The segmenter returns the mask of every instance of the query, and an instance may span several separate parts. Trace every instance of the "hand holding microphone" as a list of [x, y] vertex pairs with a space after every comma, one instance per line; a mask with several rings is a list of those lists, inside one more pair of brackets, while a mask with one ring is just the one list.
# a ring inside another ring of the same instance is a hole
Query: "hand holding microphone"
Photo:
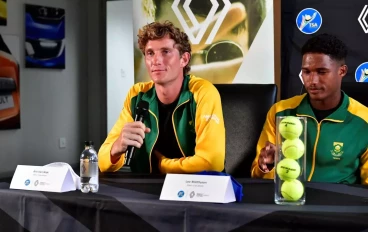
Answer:
[[130, 161], [134, 154], [135, 148], [140, 148], [144, 142], [145, 134], [150, 132], [150, 128], [148, 128], [143, 124], [144, 120], [147, 115], [149, 106], [148, 102], [144, 101], [140, 101], [136, 109], [135, 121], [130, 123], [126, 123], [123, 128], [119, 137], [115, 142], [112, 147], [111, 152], [112, 160], [117, 160], [120, 158], [121, 154], [125, 153], [125, 164], [130, 166]]

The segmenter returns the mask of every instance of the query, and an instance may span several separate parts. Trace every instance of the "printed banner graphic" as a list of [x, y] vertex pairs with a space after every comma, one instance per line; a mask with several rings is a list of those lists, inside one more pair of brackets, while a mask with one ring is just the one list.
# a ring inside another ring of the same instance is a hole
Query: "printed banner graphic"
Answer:
[[0, 0], [0, 26], [6, 26], [7, 24], [7, 0]]
[[190, 73], [208, 80], [214, 83], [274, 83], [274, 61], [273, 22], [273, 0], [133, 0], [133, 6], [134, 26], [135, 82], [149, 81], [150, 79], [145, 67], [145, 59], [138, 47], [137, 40], [138, 30], [145, 25], [155, 21], [163, 22], [168, 20], [185, 32], [188, 36], [192, 46], [191, 69]]
[[26, 65], [27, 68], [40, 68], [65, 69], [65, 9], [26, 4], [25, 11], [25, 27], [26, 32], [25, 43]]
[[19, 61], [20, 55], [19, 44], [20, 42], [18, 36], [0, 34], [0, 129], [16, 129], [20, 128], [20, 99], [19, 76]]
[[344, 0], [335, 0], [332, 5], [330, 1], [297, 0], [283, 0], [281, 4], [281, 26], [282, 30], [281, 47], [281, 65], [282, 69], [281, 82], [281, 98], [284, 99], [297, 95], [304, 92], [303, 85], [301, 78], [301, 64], [302, 58], [301, 53], [301, 49], [305, 42], [313, 36], [324, 33], [333, 34], [343, 41], [348, 47], [348, 56], [346, 62], [348, 69], [347, 75], [343, 78], [343, 82], [368, 82], [368, 48], [367, 44], [368, 38], [368, 6], [366, 0], [355, 0], [354, 3]]

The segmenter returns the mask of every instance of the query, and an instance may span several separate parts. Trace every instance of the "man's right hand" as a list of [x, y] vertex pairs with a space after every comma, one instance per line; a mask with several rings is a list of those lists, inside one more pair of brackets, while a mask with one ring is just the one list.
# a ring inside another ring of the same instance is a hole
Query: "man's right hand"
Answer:
[[268, 172], [270, 171], [267, 165], [273, 165], [274, 163], [274, 159], [276, 148], [277, 147], [273, 144], [267, 141], [264, 148], [262, 148], [258, 160], [259, 166], [264, 172]]
[[128, 146], [133, 146], [139, 148], [141, 147], [144, 141], [145, 135], [145, 133], [149, 133], [150, 132], [150, 128], [146, 127], [142, 122], [136, 121], [137, 122], [126, 123], [123, 128], [118, 138], [114, 143], [111, 150], [111, 156], [112, 163], [114, 163], [119, 159], [121, 155], [127, 151]]

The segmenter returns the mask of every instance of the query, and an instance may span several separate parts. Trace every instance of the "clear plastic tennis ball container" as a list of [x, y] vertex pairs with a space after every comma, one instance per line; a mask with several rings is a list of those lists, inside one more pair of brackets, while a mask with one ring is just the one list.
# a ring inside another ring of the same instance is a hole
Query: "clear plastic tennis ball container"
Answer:
[[307, 119], [306, 117], [289, 116], [276, 116], [276, 134], [275, 168], [274, 182], [275, 184], [275, 191], [274, 200], [276, 204], [283, 205], [304, 205], [306, 198], [305, 189], [306, 175], [305, 171], [306, 161], [306, 151]]

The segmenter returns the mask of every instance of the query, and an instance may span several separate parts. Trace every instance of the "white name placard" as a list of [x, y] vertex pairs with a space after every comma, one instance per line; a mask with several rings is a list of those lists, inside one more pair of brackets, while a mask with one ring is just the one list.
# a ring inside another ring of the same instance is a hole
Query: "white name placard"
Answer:
[[186, 201], [201, 202], [224, 203], [234, 202], [236, 201], [234, 192], [231, 180], [229, 176], [200, 175], [176, 174], [167, 174], [164, 183], [159, 200]]
[[42, 166], [38, 166], [18, 165], [13, 176], [10, 186], [10, 190], [11, 189], [31, 190], [35, 191], [58, 192], [64, 192], [76, 190], [75, 183], [74, 185], [73, 179], [68, 167], [64, 166], [58, 167]]

